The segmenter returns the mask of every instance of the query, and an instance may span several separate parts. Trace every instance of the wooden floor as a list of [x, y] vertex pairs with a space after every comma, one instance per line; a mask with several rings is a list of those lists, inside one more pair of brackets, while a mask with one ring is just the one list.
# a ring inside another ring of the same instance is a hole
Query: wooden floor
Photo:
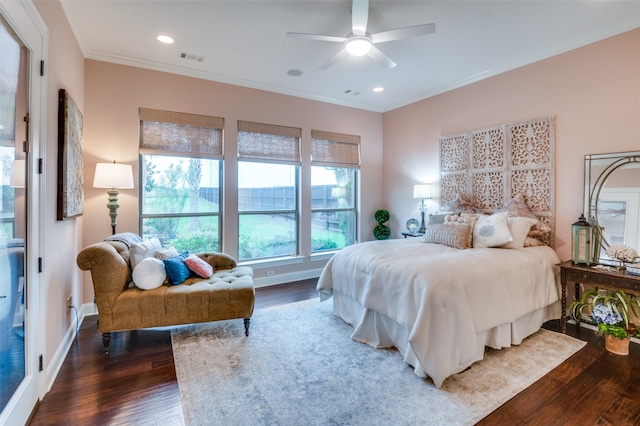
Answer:
[[[96, 317], [87, 317], [81, 326], [76, 339], [51, 390], [39, 404], [31, 420], [30, 425], [177, 425], [184, 424], [172, 353], [169, 330], [144, 330], [112, 334], [110, 355], [103, 355], [101, 337], [96, 328]], [[632, 343], [629, 357], [609, 354], [603, 347], [602, 339], [590, 330], [569, 325], [568, 334], [588, 342], [587, 346], [540, 380], [513, 398], [480, 422], [481, 425], [640, 425], [640, 345]], [[316, 297], [315, 279], [301, 282], [256, 289], [256, 309], [285, 304]], [[548, 329], [557, 330], [557, 320], [544, 325]]]

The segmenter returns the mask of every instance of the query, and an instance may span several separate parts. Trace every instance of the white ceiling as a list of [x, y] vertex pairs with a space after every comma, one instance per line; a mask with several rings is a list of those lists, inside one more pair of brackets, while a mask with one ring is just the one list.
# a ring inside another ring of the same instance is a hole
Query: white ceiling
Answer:
[[[437, 31], [433, 34], [375, 45], [399, 65], [390, 70], [365, 57], [350, 57], [322, 71], [317, 68], [341, 48], [342, 44], [285, 37], [287, 32], [297, 32], [345, 36], [351, 31], [351, 0], [255, 0], [214, 1], [122, 0], [61, 0], [65, 12], [86, 58], [169, 72], [369, 110], [384, 112], [616, 34], [640, 27], [640, 0], [559, 1], [477, 1], [371, 0], [368, 29], [370, 33], [425, 23], [435, 23]], [[171, 46], [155, 41], [158, 34], [168, 34], [176, 40]], [[202, 62], [179, 58], [181, 52], [204, 57]], [[302, 76], [292, 77], [286, 73], [293, 69], [303, 71]], [[376, 85], [386, 88], [381, 94], [371, 91]]]

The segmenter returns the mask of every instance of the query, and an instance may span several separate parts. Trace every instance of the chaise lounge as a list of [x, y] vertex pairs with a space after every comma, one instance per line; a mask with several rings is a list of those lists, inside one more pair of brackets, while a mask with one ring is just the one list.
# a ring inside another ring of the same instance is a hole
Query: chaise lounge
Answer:
[[130, 260], [129, 245], [119, 241], [103, 241], [91, 245], [82, 250], [77, 257], [77, 264], [82, 270], [91, 272], [98, 312], [98, 328], [102, 335], [105, 354], [109, 349], [111, 332], [156, 327], [244, 318], [245, 334], [249, 336], [249, 326], [254, 307], [255, 294], [252, 268], [245, 266], [237, 266], [235, 259], [223, 253], [200, 253], [196, 255], [213, 267], [213, 273], [210, 278], [192, 277], [177, 285], [172, 285], [166, 282], [157, 288], [144, 290], [132, 285], [132, 272]]

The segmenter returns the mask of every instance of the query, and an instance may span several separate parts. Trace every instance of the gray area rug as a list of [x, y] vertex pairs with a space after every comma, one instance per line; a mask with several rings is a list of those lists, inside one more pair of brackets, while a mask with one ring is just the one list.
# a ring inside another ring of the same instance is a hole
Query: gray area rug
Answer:
[[186, 425], [472, 425], [547, 373], [584, 346], [584, 342], [562, 334], [541, 330], [528, 338], [519, 346], [496, 351], [488, 349], [485, 359], [464, 372], [447, 379], [441, 389], [436, 389], [430, 380], [417, 377], [396, 349], [377, 349], [350, 339], [352, 328], [331, 313], [332, 301], [320, 302], [316, 299], [275, 308], [256, 311], [251, 322], [250, 336], [245, 338], [242, 320], [198, 324], [172, 330], [172, 344]]

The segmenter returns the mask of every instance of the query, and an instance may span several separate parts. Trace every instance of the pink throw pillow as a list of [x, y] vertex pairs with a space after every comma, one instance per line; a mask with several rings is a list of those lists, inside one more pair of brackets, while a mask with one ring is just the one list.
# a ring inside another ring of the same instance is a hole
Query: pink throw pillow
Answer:
[[191, 253], [184, 261], [188, 268], [193, 272], [199, 276], [203, 278], [210, 278], [213, 273], [213, 267], [208, 263], [196, 255]]

